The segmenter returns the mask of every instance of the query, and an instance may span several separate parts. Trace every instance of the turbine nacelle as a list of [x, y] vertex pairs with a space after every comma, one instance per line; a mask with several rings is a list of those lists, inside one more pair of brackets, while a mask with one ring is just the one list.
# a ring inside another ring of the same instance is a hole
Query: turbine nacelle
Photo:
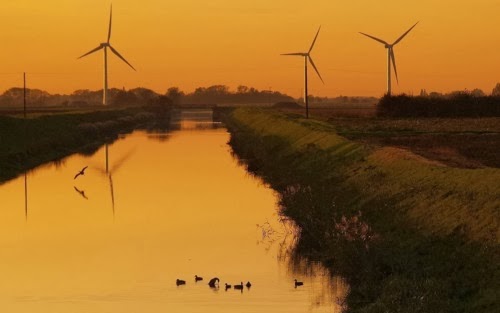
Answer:
[[305, 81], [304, 99], [306, 107], [306, 117], [307, 119], [309, 115], [308, 98], [308, 73], [307, 66], [309, 62], [314, 69], [321, 81], [324, 83], [324, 82], [317, 68], [314, 63], [310, 54], [313, 49], [321, 28], [321, 26], [320, 26], [308, 51], [309, 52], [302, 52], [290, 53], [282, 54], [280, 55], [293, 56], [299, 56], [304, 57]]
[[289, 56], [300, 56], [305, 57], [307, 58], [306, 63], [306, 67], [307, 65], [307, 60], [311, 64], [321, 81], [324, 83], [324, 82], [317, 68], [314, 63], [310, 54], [314, 47], [316, 41], [318, 37], [321, 27], [322, 26], [320, 26], [309, 49], [310, 50], [306, 53], [304, 52], [290, 53], [282, 54], [280, 55]]
[[384, 45], [387, 50], [388, 48], [388, 72], [387, 77], [388, 79], [387, 94], [391, 94], [391, 63], [394, 70], [397, 82], [399, 83], [398, 79], [398, 75], [396, 65], [396, 61], [394, 51], [394, 46], [400, 42], [418, 23], [419, 22], [417, 22], [397, 39], [394, 43], [390, 44], [387, 42], [381, 39], [365, 33], [361, 32], [359, 33]]
[[113, 54], [114, 54], [129, 66], [135, 71], [136, 70], [117, 50], [111, 46], [110, 41], [112, 30], [112, 7], [111, 5], [109, 24], [107, 42], [102, 43], [97, 47], [86, 53], [78, 58], [79, 59], [96, 52], [104, 49], [104, 77], [103, 100], [103, 104], [106, 105], [107, 103], [108, 75], [107, 66], [107, 48], [109, 48]]

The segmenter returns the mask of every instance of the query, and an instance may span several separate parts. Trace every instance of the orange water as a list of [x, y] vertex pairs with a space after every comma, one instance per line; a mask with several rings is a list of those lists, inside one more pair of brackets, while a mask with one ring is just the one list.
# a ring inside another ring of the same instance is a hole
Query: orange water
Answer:
[[[346, 289], [339, 279], [331, 278], [319, 265], [292, 266], [286, 253], [294, 234], [279, 221], [276, 194], [258, 179], [251, 176], [234, 159], [227, 144], [229, 135], [225, 129], [186, 129], [162, 135], [136, 132], [108, 146], [109, 165], [106, 173], [106, 148], [102, 148], [90, 157], [78, 155], [70, 156], [57, 165], [45, 165], [27, 174], [27, 213], [25, 209], [24, 176], [0, 186], [0, 312], [74, 313], [86, 312], [340, 312], [335, 297], [342, 297]], [[206, 281], [212, 277], [220, 277], [221, 284], [251, 281], [252, 287], [242, 291], [209, 288]], [[74, 181], [73, 176], [87, 164], [87, 173]], [[294, 278], [304, 281], [304, 287], [294, 288]], [[177, 287], [174, 281], [178, 278], [186, 280], [187, 285]], [[194, 274], [205, 277], [203, 282], [194, 283]], [[76, 189], [84, 192], [87, 200]]]

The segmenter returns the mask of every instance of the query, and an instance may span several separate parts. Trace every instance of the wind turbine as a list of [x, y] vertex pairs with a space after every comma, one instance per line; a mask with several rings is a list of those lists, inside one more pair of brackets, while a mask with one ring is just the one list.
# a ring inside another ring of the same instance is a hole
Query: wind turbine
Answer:
[[320, 31], [321, 27], [322, 26], [320, 26], [308, 51], [309, 52], [305, 52], [291, 53], [282, 54], [280, 55], [293, 56], [300, 56], [304, 57], [305, 75], [305, 92], [304, 96], [306, 108], [306, 117], [307, 119], [309, 115], [308, 96], [308, 71], [307, 66], [309, 61], [316, 72], [321, 81], [324, 83], [324, 82], [319, 72], [312, 59], [310, 54], [314, 46]]
[[112, 5], [111, 5], [109, 25], [107, 41], [103, 43], [101, 43], [98, 47], [79, 57], [78, 60], [86, 56], [103, 49], [104, 53], [104, 76], [103, 99], [103, 105], [107, 105], [108, 81], [108, 73], [107, 50], [108, 48], [117, 56], [133, 69], [135, 72], [136, 70], [118, 51], [111, 46], [110, 42], [112, 26]]
[[388, 63], [387, 85], [387, 95], [391, 96], [391, 61], [393, 66], [397, 82], [399, 84], [395, 57], [393, 47], [401, 41], [418, 23], [418, 22], [413, 25], [413, 26], [397, 39], [394, 43], [390, 44], [383, 40], [367, 34], [361, 32], [359, 33], [381, 43], [385, 45], [385, 47], [388, 51], [388, 58], [387, 65]]

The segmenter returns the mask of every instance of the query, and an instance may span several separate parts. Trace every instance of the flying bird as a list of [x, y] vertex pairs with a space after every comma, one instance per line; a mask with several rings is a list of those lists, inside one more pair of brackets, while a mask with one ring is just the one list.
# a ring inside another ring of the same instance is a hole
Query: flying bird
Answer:
[[85, 170], [89, 167], [87, 166], [83, 167], [85, 168], [81, 168], [83, 169], [79, 171], [74, 177], [75, 180], [78, 176], [83, 175], [85, 174]]
[[75, 185], [74, 188], [77, 193], [78, 193], [84, 198], [88, 200], [88, 198], [85, 194], [85, 191], [83, 190], [79, 190]]

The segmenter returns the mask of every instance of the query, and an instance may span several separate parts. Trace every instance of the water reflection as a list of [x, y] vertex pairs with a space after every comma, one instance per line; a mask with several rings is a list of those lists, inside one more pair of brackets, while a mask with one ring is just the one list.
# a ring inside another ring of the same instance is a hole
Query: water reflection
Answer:
[[[159, 141], [148, 133], [137, 132], [100, 149], [92, 156], [75, 155], [68, 158], [59, 166], [40, 167], [29, 174], [30, 223], [25, 223], [19, 208], [24, 182], [26, 217], [28, 201], [27, 180], [17, 179], [0, 186], [0, 260], [0, 307], [7, 312], [197, 312], [340, 312], [334, 300], [345, 291], [338, 279], [330, 277], [319, 265], [308, 263], [293, 253], [294, 227], [278, 214], [276, 194], [244, 170], [229, 153], [227, 132], [222, 127], [169, 133], [167, 141]], [[74, 170], [89, 164], [89, 171], [74, 184]], [[113, 207], [119, 194], [119, 213], [114, 220], [110, 218], [109, 206]], [[252, 287], [241, 290], [225, 289], [225, 283], [234, 286], [251, 281]], [[220, 278], [220, 288], [209, 288], [208, 280], [215, 277]], [[294, 278], [304, 282], [304, 286], [295, 289]], [[186, 285], [176, 286], [176, 279], [186, 280]], [[205, 281], [195, 282], [195, 275], [205, 277]], [[75, 191], [63, 192], [72, 186]]]
[[213, 110], [203, 109], [179, 109], [175, 110], [172, 117], [170, 126], [171, 130], [206, 130], [223, 128], [224, 127], [222, 123], [214, 120]]
[[98, 166], [95, 167], [98, 171], [103, 176], [108, 180], [109, 184], [109, 188], [113, 218], [116, 213], [115, 208], [115, 194], [113, 180], [113, 173], [116, 173], [123, 165], [133, 154], [136, 148], [134, 148], [126, 152], [114, 162], [111, 168], [109, 166], [109, 144], [105, 144], [105, 168]]
[[88, 200], [88, 198], [85, 194], [85, 191], [84, 190], [80, 190], [75, 186], [74, 185], [74, 190], [82, 197], [87, 200]]
[[27, 172], [25, 172], [24, 175], [24, 195], [25, 213], [25, 218], [27, 221], [28, 217], [28, 185], [27, 176]]

